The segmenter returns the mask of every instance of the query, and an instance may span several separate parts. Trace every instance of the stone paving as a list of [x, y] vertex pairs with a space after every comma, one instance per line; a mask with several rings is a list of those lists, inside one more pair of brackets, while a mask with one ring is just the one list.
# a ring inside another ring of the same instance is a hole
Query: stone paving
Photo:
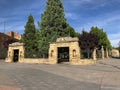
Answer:
[[5, 63], [4, 61], [0, 61], [0, 90], [120, 90], [120, 59], [112, 59], [110, 58], [103, 61], [99, 61], [97, 64], [93, 65], [84, 66], [80, 66], [60, 64], [53, 65], [37, 64], [32, 64], [14, 63]]

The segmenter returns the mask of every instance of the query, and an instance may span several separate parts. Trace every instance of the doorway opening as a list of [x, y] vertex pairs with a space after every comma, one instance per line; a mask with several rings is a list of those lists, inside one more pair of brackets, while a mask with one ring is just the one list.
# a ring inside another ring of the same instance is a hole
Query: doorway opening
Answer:
[[69, 47], [58, 47], [58, 63], [67, 62], [69, 62]]
[[13, 62], [18, 62], [19, 58], [19, 49], [15, 49], [13, 53]]

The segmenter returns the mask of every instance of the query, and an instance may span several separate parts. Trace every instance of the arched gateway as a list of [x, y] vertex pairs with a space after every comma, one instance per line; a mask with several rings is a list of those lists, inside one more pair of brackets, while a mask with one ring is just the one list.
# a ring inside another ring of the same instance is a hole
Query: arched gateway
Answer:
[[24, 44], [23, 43], [15, 42], [16, 43], [9, 44], [8, 53], [6, 60], [6, 62], [22, 62], [24, 58]]
[[64, 62], [71, 63], [77, 63], [80, 59], [80, 50], [78, 40], [78, 38], [66, 37], [61, 37], [63, 38], [58, 38], [55, 43], [50, 44], [49, 53], [49, 61], [52, 63], [66, 63]]

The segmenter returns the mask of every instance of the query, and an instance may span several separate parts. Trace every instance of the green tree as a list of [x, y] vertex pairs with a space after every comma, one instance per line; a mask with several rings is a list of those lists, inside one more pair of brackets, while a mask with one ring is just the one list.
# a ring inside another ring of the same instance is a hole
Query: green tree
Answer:
[[21, 41], [24, 43], [25, 43], [25, 53], [26, 57], [35, 57], [35, 53], [37, 49], [37, 46], [36, 39], [37, 41], [36, 36], [36, 29], [34, 23], [34, 19], [32, 15], [31, 14], [28, 16], [28, 20], [25, 26], [25, 29], [23, 34], [22, 37]]
[[46, 7], [44, 12], [41, 16], [41, 20], [42, 21], [38, 22], [39, 28], [40, 26], [39, 35], [38, 42], [39, 46], [39, 50], [43, 52], [43, 53], [47, 53], [48, 52], [49, 44], [49, 43], [54, 42], [55, 42], [58, 37], [63, 37], [70, 36], [74, 37], [76, 35], [74, 30], [66, 21], [64, 13], [64, 8], [63, 8], [61, 0], [47, 0]]
[[101, 47], [102, 46], [106, 48], [111, 49], [111, 47], [112, 49], [111, 44], [107, 36], [106, 32], [103, 31], [103, 29], [99, 29], [98, 27], [91, 27], [90, 33], [92, 33], [98, 35], [99, 39], [98, 43], [98, 47]]

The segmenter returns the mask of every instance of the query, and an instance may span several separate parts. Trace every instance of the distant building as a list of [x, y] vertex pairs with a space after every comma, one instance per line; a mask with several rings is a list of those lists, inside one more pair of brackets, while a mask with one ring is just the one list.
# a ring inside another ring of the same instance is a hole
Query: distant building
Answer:
[[119, 50], [115, 49], [112, 49], [111, 53], [112, 55], [112, 57], [119, 57]]
[[10, 31], [12, 32], [8, 32], [7, 35], [13, 38], [20, 40], [21, 39], [21, 35], [16, 32]]
[[18, 34], [13, 32], [9, 32], [8, 34], [0, 33], [0, 59], [4, 59], [6, 57], [8, 48], [8, 45], [14, 42], [18, 42], [21, 38], [21, 35]]

